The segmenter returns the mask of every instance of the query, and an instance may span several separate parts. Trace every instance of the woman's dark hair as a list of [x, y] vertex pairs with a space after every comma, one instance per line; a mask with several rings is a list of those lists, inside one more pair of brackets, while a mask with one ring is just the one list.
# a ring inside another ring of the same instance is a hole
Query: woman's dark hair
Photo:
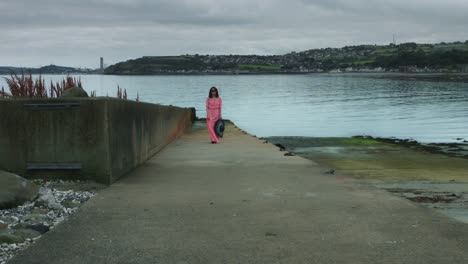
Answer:
[[209, 98], [213, 98], [212, 93], [211, 95], [211, 91], [214, 91], [212, 90], [216, 91], [216, 93], [215, 97], [218, 98], [219, 96], [218, 90], [217, 88], [213, 86], [213, 87], [210, 88], [209, 93]]

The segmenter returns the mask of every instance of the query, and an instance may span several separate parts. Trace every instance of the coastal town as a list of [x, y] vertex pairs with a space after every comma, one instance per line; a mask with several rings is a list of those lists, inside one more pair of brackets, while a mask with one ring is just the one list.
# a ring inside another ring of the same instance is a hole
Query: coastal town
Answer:
[[434, 73], [457, 72], [468, 72], [468, 41], [463, 42], [458, 41], [450, 43], [424, 44], [409, 43], [382, 45], [368, 45], [348, 46], [341, 48], [335, 48], [313, 49], [300, 52], [292, 52], [282, 55], [214, 55], [188, 54], [180, 56], [144, 56], [140, 58], [114, 64], [104, 70], [104, 74], [215, 74], [224, 73], [237, 74], [260, 73], [295, 73], [346, 72], [417, 72]]
[[281, 55], [233, 55], [188, 54], [176, 56], [148, 56], [117, 63], [106, 67], [101, 56], [101, 66], [95, 69], [85, 68], [77, 68], [53, 65], [44, 66], [39, 68], [27, 68], [0, 66], [0, 74], [7, 74], [24, 71], [36, 74], [69, 74], [73, 73], [88, 74], [134, 75], [169, 74], [247, 74], [294, 73], [318, 73], [327, 72], [331, 73], [350, 72], [395, 72], [418, 73], [468, 73], [468, 41], [443, 42], [436, 44], [418, 44], [413, 42], [397, 44], [391, 43], [387, 45], [367, 45], [347, 46], [340, 48], [330, 48], [312, 49], [299, 52], [294, 51]]

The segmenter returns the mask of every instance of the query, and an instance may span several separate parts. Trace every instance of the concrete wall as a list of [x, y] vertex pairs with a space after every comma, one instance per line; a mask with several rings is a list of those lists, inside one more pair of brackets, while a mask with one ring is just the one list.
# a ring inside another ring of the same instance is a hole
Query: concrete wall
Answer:
[[[177, 137], [190, 130], [195, 110], [191, 108], [181, 108], [107, 98], [71, 98], [69, 99], [16, 99], [0, 100], [0, 168], [27, 177], [55, 177], [75, 179], [89, 179], [108, 184], [115, 181], [148, 159]], [[82, 168], [73, 170], [67, 169], [27, 169], [28, 165], [45, 164], [79, 164]]]
[[176, 138], [189, 131], [194, 120], [191, 118], [193, 110], [170, 106], [164, 106], [142, 103], [137, 103], [129, 101], [120, 101], [114, 100], [108, 102], [108, 114], [110, 158], [112, 181], [114, 181], [151, 157]]

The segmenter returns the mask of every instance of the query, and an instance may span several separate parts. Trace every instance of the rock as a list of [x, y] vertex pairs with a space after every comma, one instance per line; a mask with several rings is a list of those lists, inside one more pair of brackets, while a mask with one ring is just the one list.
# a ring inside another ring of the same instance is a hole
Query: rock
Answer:
[[74, 97], [89, 97], [87, 93], [83, 88], [77, 87], [71, 87], [73, 88], [69, 88], [63, 91], [62, 95], [60, 96], [61, 98]]
[[191, 120], [192, 125], [193, 124], [197, 118], [196, 115], [196, 109], [193, 107], [189, 108], [189, 109], [191, 113], [191, 118], [190, 116]]
[[31, 214], [33, 214], [46, 215], [49, 211], [49, 209], [45, 208], [34, 208], [31, 212]]
[[88, 192], [92, 191], [92, 192], [101, 190], [107, 187], [106, 185], [90, 181], [79, 181], [73, 182], [69, 181], [63, 182], [58, 181], [56, 182], [51, 182], [47, 187], [55, 189], [61, 191], [66, 191], [71, 190], [75, 192], [81, 192], [88, 191]]
[[0, 231], [0, 244], [11, 244], [20, 243], [24, 242], [24, 239], [21, 237], [13, 234], [8, 230], [4, 230]]
[[266, 231], [265, 236], [270, 236], [275, 237], [278, 235], [275, 233], [271, 232], [267, 232]]
[[0, 230], [6, 229], [8, 226], [9, 225], [0, 221]]
[[13, 226], [12, 225], [12, 229], [16, 230], [19, 229], [27, 229], [29, 226], [29, 224], [23, 223], [19, 223], [17, 224]]
[[6, 209], [15, 207], [22, 204], [27, 201], [31, 201], [37, 197], [39, 188], [38, 186], [23, 178], [17, 175], [7, 172], [0, 170], [0, 209]]
[[435, 192], [421, 193], [417, 192], [419, 193], [402, 193], [402, 196], [414, 202], [423, 203], [449, 203], [461, 197], [461, 194], [452, 193], [440, 192]]
[[281, 150], [279, 151], [285, 151], [286, 148], [281, 144], [277, 143], [278, 144], [274, 144]]
[[41, 187], [39, 190], [39, 196], [36, 202], [36, 206], [42, 206], [55, 210], [63, 210], [63, 206], [58, 202], [57, 201], [53, 194], [51, 190], [47, 188]]
[[13, 227], [14, 230], [24, 230], [26, 229], [33, 230], [40, 233], [41, 234], [43, 234], [49, 231], [50, 229], [50, 227], [49, 226], [42, 223], [34, 223], [28, 224], [24, 223], [20, 223]]
[[20, 230], [16, 230], [13, 234], [16, 236], [18, 236], [25, 240], [30, 239], [32, 239], [41, 236], [42, 233], [39, 232], [35, 230], [31, 229], [18, 229]]
[[42, 234], [43, 234], [49, 231], [50, 229], [50, 227], [43, 224], [33, 224], [35, 225], [30, 225], [29, 228], [38, 232]]
[[62, 205], [66, 208], [76, 208], [80, 206], [82, 204], [78, 202], [74, 202], [73, 200], [67, 199], [63, 201], [62, 200]]
[[31, 214], [27, 215], [22, 219], [24, 222], [39, 223], [43, 222], [48, 220], [48, 217], [46, 215], [38, 214]]

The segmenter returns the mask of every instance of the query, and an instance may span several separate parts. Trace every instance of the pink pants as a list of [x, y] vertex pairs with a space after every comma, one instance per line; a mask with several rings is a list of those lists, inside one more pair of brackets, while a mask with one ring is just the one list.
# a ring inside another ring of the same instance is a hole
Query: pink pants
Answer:
[[221, 112], [222, 102], [221, 98], [207, 98], [206, 102], [207, 116], [207, 128], [212, 142], [219, 143], [219, 139], [216, 134], [215, 131], [214, 126], [216, 122], [221, 116]]
[[216, 134], [214, 128], [214, 126], [217, 120], [211, 119], [207, 119], [207, 128], [212, 142], [213, 141], [217, 143], [217, 144], [219, 143], [219, 139]]

